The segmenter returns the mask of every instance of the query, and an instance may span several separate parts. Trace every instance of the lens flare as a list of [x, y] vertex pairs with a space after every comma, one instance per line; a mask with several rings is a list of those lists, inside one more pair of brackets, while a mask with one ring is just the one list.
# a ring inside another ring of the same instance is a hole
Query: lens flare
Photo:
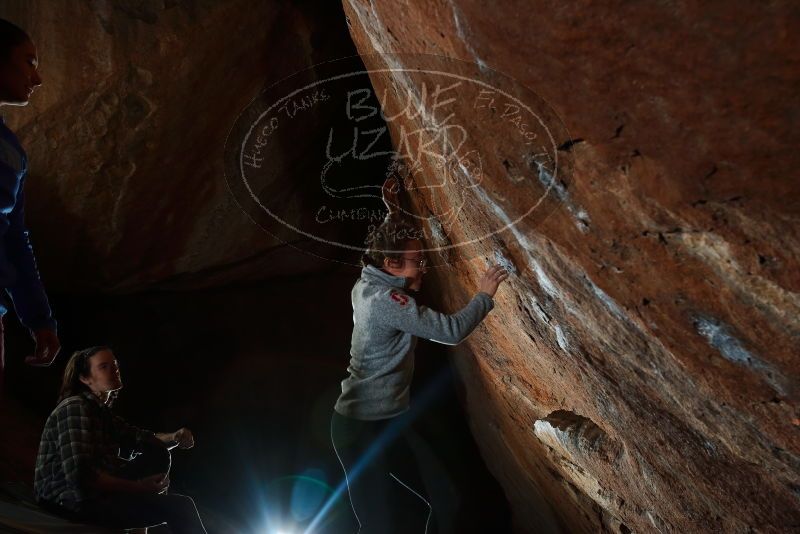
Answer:
[[359, 476], [366, 466], [374, 459], [376, 455], [388, 445], [420, 415], [446, 388], [453, 376], [446, 367], [430, 382], [424, 388], [418, 395], [408, 412], [402, 416], [396, 417], [392, 423], [387, 426], [385, 430], [371, 445], [364, 454], [348, 473], [346, 478], [342, 480], [305, 530], [303, 534], [314, 534], [314, 530], [318, 527], [335, 503], [347, 490], [348, 480], [352, 481]]

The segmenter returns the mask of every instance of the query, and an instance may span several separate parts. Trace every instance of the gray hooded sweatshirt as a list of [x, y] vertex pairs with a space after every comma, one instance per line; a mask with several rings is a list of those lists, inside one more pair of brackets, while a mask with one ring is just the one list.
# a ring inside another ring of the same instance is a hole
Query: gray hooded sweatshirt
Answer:
[[351, 293], [354, 325], [351, 342], [350, 375], [342, 383], [342, 392], [335, 406], [337, 412], [348, 417], [364, 420], [377, 420], [390, 418], [405, 412], [409, 406], [409, 391], [414, 368], [414, 349], [418, 337], [450, 345], [458, 344], [472, 332], [495, 305], [488, 293], [480, 292], [461, 310], [451, 315], [440, 313], [418, 304], [405, 290], [406, 279], [388, 273], [370, 265], [364, 268]]

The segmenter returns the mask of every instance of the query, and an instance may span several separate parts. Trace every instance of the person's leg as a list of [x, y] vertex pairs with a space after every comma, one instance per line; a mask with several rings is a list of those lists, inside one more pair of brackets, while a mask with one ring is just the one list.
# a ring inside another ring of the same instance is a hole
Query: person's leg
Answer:
[[3, 398], [5, 382], [5, 354], [4, 331], [4, 325], [3, 323], [4, 319], [3, 315], [0, 315], [0, 402], [2, 402]]
[[412, 428], [409, 423], [402, 431], [398, 438], [392, 442], [386, 453], [388, 467], [393, 484], [391, 495], [397, 506], [402, 508], [403, 513], [398, 515], [397, 532], [409, 533], [433, 534], [437, 531], [433, 514], [433, 510], [419, 465], [411, 443], [414, 436]]
[[389, 534], [393, 531], [396, 520], [394, 512], [395, 504], [392, 498], [392, 484], [385, 455], [385, 447], [381, 447], [381, 440], [387, 425], [383, 422], [361, 421], [346, 417], [334, 412], [331, 423], [331, 437], [334, 450], [344, 470], [350, 502], [359, 527], [358, 534]]
[[77, 515], [80, 520], [114, 528], [135, 529], [148, 528], [166, 523], [173, 534], [207, 534], [193, 500], [189, 497], [178, 494], [129, 494], [125, 495], [119, 494], [83, 503]]

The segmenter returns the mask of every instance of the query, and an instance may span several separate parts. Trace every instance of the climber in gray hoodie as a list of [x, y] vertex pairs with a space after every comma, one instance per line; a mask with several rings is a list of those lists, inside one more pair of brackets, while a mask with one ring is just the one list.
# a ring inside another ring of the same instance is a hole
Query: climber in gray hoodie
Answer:
[[499, 285], [509, 275], [499, 266], [490, 267], [481, 278], [479, 291], [463, 309], [449, 316], [418, 304], [410, 292], [420, 290], [426, 264], [418, 231], [404, 221], [391, 216], [371, 234], [362, 272], [351, 293], [354, 325], [351, 342], [349, 375], [342, 383], [342, 392], [336, 403], [331, 426], [333, 446], [345, 472], [351, 502], [361, 534], [403, 532], [430, 532], [432, 511], [410, 446], [409, 393], [414, 367], [414, 348], [419, 337], [454, 346], [468, 336], [493, 308], [493, 297]]

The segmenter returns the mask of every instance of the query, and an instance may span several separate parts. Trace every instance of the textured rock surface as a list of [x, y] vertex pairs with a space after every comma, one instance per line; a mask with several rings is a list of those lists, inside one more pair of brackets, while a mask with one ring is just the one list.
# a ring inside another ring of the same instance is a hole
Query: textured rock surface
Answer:
[[[450, 254], [451, 267], [431, 273], [448, 310], [462, 305], [474, 289], [482, 264], [475, 256], [502, 259], [517, 267], [517, 275], [498, 293], [496, 310], [454, 358], [464, 382], [467, 407], [484, 456], [513, 504], [518, 531], [709, 532], [784, 532], [800, 527], [800, 477], [798, 400], [800, 191], [797, 180], [799, 11], [792, 3], [713, 3], [527, 2], [343, 0], [353, 39], [369, 67], [412, 67], [401, 58], [370, 58], [374, 52], [418, 52], [456, 57], [510, 75], [548, 101], [567, 126], [571, 138], [558, 139], [564, 162], [560, 171], [561, 187], [551, 188], [549, 218], [529, 218], [466, 251]], [[525, 213], [532, 198], [518, 194], [514, 172], [524, 172], [526, 148], [516, 136], [495, 133], [470, 138], [471, 147], [483, 155], [482, 187], [465, 196], [465, 209], [440, 228], [451, 243], [478, 236]], [[415, 176], [414, 206], [426, 216], [430, 206], [446, 206], [463, 193], [457, 185], [422, 188], [443, 181], [441, 170], [426, 160]], [[371, 76], [376, 89], [421, 92], [415, 77], [384, 73]], [[427, 126], [421, 116], [400, 118], [391, 124], [393, 135]], [[481, 122], [478, 111], [460, 107], [457, 118], [463, 123]], [[401, 106], [399, 94], [389, 90], [388, 108]]]
[[[197, 287], [325, 268], [261, 231], [237, 205], [226, 187], [223, 165], [224, 142], [238, 114], [266, 85], [323, 60], [352, 53], [344, 24], [330, 24], [330, 17], [341, 16], [339, 5], [322, 9], [310, 2], [297, 3], [193, 0], [177, 1], [101, 1], [65, 3], [11, 1], [1, 3], [0, 15], [26, 28], [38, 46], [43, 84], [25, 109], [2, 108], [28, 151], [32, 168], [27, 187], [28, 222], [49, 289], [124, 291], [153, 287]], [[303, 154], [284, 150], [287, 167]]]

